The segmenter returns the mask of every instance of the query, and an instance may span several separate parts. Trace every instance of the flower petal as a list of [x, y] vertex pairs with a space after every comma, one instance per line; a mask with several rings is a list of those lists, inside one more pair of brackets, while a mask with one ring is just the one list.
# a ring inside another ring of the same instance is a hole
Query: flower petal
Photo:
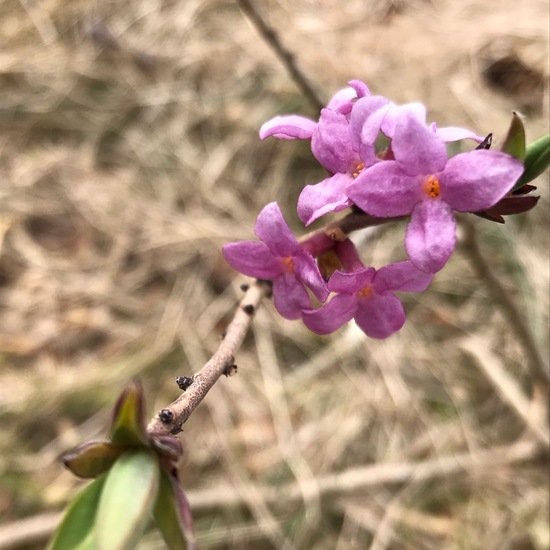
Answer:
[[477, 143], [481, 143], [484, 139], [484, 137], [480, 136], [469, 130], [458, 127], [449, 127], [437, 128], [436, 126], [436, 135], [446, 143], [458, 141], [466, 139], [471, 139], [477, 142]]
[[364, 211], [374, 216], [381, 217], [393, 217], [409, 214], [413, 208], [423, 197], [422, 189], [417, 177], [412, 177], [404, 173], [399, 164], [395, 161], [388, 160], [380, 162], [362, 171], [356, 179], [347, 186], [345, 193], [356, 205]]
[[405, 319], [405, 313], [402, 305], [399, 299], [391, 293], [384, 296], [374, 293], [365, 299], [359, 300], [355, 317], [355, 322], [369, 337], [382, 339], [386, 338], [400, 329], [404, 325]]
[[350, 272], [335, 271], [329, 280], [328, 285], [330, 291], [343, 293], [354, 294], [373, 282], [376, 271], [374, 268], [370, 267]]
[[422, 201], [413, 209], [410, 222], [406, 231], [405, 248], [410, 259], [418, 269], [427, 273], [434, 273], [438, 271], [444, 266], [454, 249], [456, 241], [456, 222], [450, 207], [443, 201], [439, 199], [427, 199]]
[[326, 108], [321, 111], [321, 115], [318, 123], [312, 135], [311, 149], [316, 159], [330, 172], [334, 174], [339, 173], [351, 172], [352, 168], [359, 163], [359, 157], [352, 147], [349, 122], [346, 116], [335, 111]]
[[397, 121], [404, 112], [408, 112], [415, 117], [422, 123], [425, 123], [426, 119], [426, 109], [424, 105], [420, 103], [411, 103], [403, 105], [398, 105], [391, 103], [384, 118], [381, 128], [382, 132], [391, 139], [394, 135]]
[[302, 318], [305, 325], [312, 331], [318, 334], [328, 334], [336, 330], [353, 318], [356, 308], [356, 299], [354, 295], [348, 294], [340, 294], [335, 296], [325, 305], [317, 309], [307, 309], [302, 312]]
[[288, 225], [284, 219], [277, 202], [272, 202], [264, 207], [258, 216], [254, 229], [255, 233], [267, 246], [274, 256], [285, 257], [292, 257], [298, 248], [298, 244]]
[[311, 138], [314, 129], [317, 123], [309, 118], [298, 115], [286, 115], [282, 116], [277, 116], [263, 124], [260, 129], [259, 134], [260, 139], [264, 139], [271, 136], [286, 140], [303, 139], [307, 139]]
[[294, 269], [296, 277], [313, 292], [316, 297], [322, 302], [326, 301], [329, 294], [329, 291], [325, 282], [322, 277], [317, 264], [312, 255], [299, 248], [294, 259]]
[[353, 176], [339, 173], [316, 184], [304, 187], [298, 199], [297, 209], [299, 218], [307, 225], [311, 224], [316, 219], [330, 212], [340, 211], [350, 206], [351, 202], [344, 192], [347, 183], [353, 181]]
[[433, 278], [433, 274], [423, 272], [416, 268], [412, 262], [408, 261], [403, 261], [390, 264], [378, 269], [373, 282], [373, 286], [377, 293], [381, 294], [390, 291], [407, 291], [418, 292], [426, 290]]
[[[354, 104], [350, 120], [350, 129], [352, 144], [355, 150], [360, 151], [361, 147], [364, 143], [368, 143], [373, 149], [372, 154], [374, 158], [374, 143], [380, 131], [380, 125], [389, 107], [389, 100], [382, 96], [368, 96], [359, 100]], [[366, 163], [369, 160], [360, 155], [362, 161]], [[372, 162], [367, 163], [372, 164]]]
[[352, 100], [353, 100], [357, 97], [356, 92], [352, 87], [345, 87], [337, 92], [329, 101], [325, 107], [334, 111], [338, 111], [344, 114], [351, 109]]
[[392, 149], [395, 157], [404, 172], [410, 175], [429, 174], [440, 172], [444, 169], [447, 158], [446, 148], [444, 142], [410, 110], [402, 110], [397, 119], [392, 142]]
[[222, 251], [225, 258], [230, 265], [239, 272], [251, 277], [269, 280], [273, 279], [281, 274], [282, 270], [281, 262], [271, 253], [265, 243], [259, 242], [244, 241], [224, 245]]
[[307, 309], [311, 307], [309, 296], [301, 282], [297, 280], [294, 274], [286, 272], [273, 281], [273, 299], [275, 307], [281, 316], [287, 319], [292, 320], [300, 318], [303, 309]]
[[499, 151], [481, 150], [475, 150], [457, 155], [449, 159], [441, 178], [441, 196], [455, 211], [472, 212], [488, 209], [498, 202], [513, 186], [523, 172], [524, 167], [522, 162], [507, 154]]
[[360, 98], [365, 97], [371, 95], [371, 93], [368, 87], [365, 82], [358, 80], [352, 80], [348, 82], [348, 85], [353, 88], [356, 92], [357, 99], [358, 98]]

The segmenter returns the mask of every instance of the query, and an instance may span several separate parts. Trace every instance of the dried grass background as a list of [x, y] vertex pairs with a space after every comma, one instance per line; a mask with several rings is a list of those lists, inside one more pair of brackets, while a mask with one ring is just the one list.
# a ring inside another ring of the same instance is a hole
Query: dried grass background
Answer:
[[[0, 488], [1, 548], [8, 548], [21, 518], [36, 516], [37, 534], [52, 528], [50, 512], [61, 509], [80, 485], [56, 460], [63, 450], [105, 433], [109, 407], [131, 376], [142, 377], [151, 414], [178, 394], [174, 376], [193, 374], [215, 349], [238, 298], [241, 279], [224, 262], [219, 249], [228, 241], [253, 238], [253, 224], [263, 204], [276, 199], [296, 230], [295, 202], [303, 185], [324, 177], [305, 143], [257, 140], [258, 126], [273, 115], [294, 112], [316, 116], [277, 59], [233, 1], [225, 0], [94, 0], [4, 0], [0, 5]], [[530, 412], [531, 383], [524, 351], [511, 322], [477, 275], [463, 243], [426, 293], [405, 297], [408, 321], [401, 333], [385, 341], [369, 340], [351, 325], [328, 337], [315, 336], [298, 323], [279, 319], [270, 303], [264, 304], [238, 357], [238, 376], [220, 380], [186, 425], [182, 437], [187, 455], [180, 472], [192, 504], [201, 548], [548, 550], [548, 456], [528, 443], [545, 441], [544, 419]], [[516, 1], [269, 0], [256, 5], [325, 99], [354, 77], [365, 80], [373, 90], [398, 102], [422, 100], [439, 125], [461, 125], [503, 138], [513, 108], [523, 111], [529, 140], [548, 132], [548, 5], [544, 0]], [[482, 251], [522, 313], [544, 358], [548, 357], [549, 226], [547, 177], [536, 181], [542, 197], [536, 210], [500, 225], [474, 219]], [[403, 258], [403, 223], [360, 238], [365, 259], [376, 266]], [[139, 548], [164, 548], [152, 532]], [[42, 548], [45, 542], [31, 533], [27, 548]], [[340, 472], [351, 476], [332, 485], [330, 475]], [[360, 467], [379, 466], [371, 480]]]

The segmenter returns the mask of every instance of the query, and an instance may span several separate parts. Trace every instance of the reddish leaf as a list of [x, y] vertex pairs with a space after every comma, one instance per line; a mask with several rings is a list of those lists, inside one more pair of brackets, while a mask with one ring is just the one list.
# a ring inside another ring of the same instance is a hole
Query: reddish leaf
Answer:
[[95, 478], [100, 474], [108, 470], [126, 449], [123, 447], [114, 445], [108, 442], [88, 442], [63, 456], [62, 460], [65, 466], [74, 474], [83, 478]]

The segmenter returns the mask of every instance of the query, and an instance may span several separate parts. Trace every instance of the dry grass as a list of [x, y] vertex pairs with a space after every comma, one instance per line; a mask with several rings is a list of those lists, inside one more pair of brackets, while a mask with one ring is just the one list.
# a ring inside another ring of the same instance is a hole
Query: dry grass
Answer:
[[[300, 187], [323, 176], [304, 144], [257, 140], [259, 124], [274, 115], [293, 111], [314, 115], [273, 54], [230, 0], [163, 1], [4, 0], [0, 6], [0, 170], [0, 513], [6, 522], [63, 507], [78, 485], [56, 460], [61, 451], [104, 432], [108, 407], [129, 377], [142, 376], [151, 412], [176, 396], [175, 375], [191, 375], [212, 353], [237, 299], [239, 281], [220, 256], [222, 243], [251, 237], [255, 216], [266, 202], [277, 199], [297, 228], [292, 212]], [[187, 424], [182, 439], [188, 451], [181, 478], [192, 495], [201, 548], [402, 549], [548, 550], [548, 458], [513, 446], [524, 436], [544, 443], [545, 422], [527, 400], [531, 387], [523, 349], [500, 306], [476, 277], [466, 250], [462, 246], [426, 293], [406, 298], [409, 320], [402, 332], [386, 341], [368, 340], [351, 325], [330, 337], [319, 337], [274, 315], [271, 303], [260, 310], [238, 359], [239, 375], [219, 382]], [[398, 101], [423, 100], [439, 124], [463, 125], [503, 137], [513, 107], [524, 110], [530, 139], [548, 132], [548, 8], [543, 0], [524, 2], [351, 0], [347, 2], [271, 0], [256, 3], [326, 98], [351, 78], [365, 79], [374, 91]], [[548, 357], [548, 191], [543, 177], [539, 183], [542, 198], [536, 210], [501, 227], [477, 220], [482, 249], [525, 317], [544, 357]], [[371, 465], [413, 464], [428, 461], [429, 473], [365, 482], [365, 472], [330, 490], [321, 483], [329, 475]], [[363, 250], [376, 266], [403, 257], [402, 224], [364, 239]], [[494, 63], [519, 59], [530, 70], [519, 81]], [[163, 548], [153, 534], [140, 548]], [[455, 454], [465, 467], [442, 468]], [[509, 374], [502, 385], [495, 371]]]

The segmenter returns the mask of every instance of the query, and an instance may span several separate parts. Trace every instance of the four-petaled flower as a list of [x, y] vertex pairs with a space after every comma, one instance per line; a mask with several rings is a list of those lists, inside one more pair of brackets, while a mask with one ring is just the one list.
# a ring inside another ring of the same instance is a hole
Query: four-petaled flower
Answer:
[[391, 146], [395, 160], [390, 160], [378, 163], [361, 173], [346, 189], [347, 196], [360, 208], [371, 215], [379, 217], [392, 217], [412, 215], [405, 237], [405, 246], [410, 259], [422, 272], [435, 273], [443, 267], [454, 249], [456, 240], [456, 222], [452, 211], [474, 212], [488, 209], [500, 200], [512, 187], [523, 172], [523, 163], [501, 151], [475, 150], [448, 158], [444, 141], [434, 132], [409, 111], [404, 111], [397, 120]]
[[246, 241], [227, 244], [223, 247], [223, 254], [230, 265], [242, 273], [251, 277], [273, 281], [273, 296], [275, 307], [284, 318], [291, 319], [299, 319], [303, 309], [310, 307], [310, 299], [305, 287], [309, 288], [320, 301], [325, 301], [329, 293], [313, 256], [301, 248], [284, 219], [278, 205], [274, 202], [269, 204], [260, 212], [255, 225], [255, 234], [264, 242], [252, 242]]
[[329, 290], [338, 293], [325, 305], [317, 309], [303, 310], [302, 318], [306, 326], [315, 333], [326, 334], [333, 332], [352, 319], [371, 338], [386, 338], [401, 328], [405, 321], [405, 313], [400, 300], [394, 295], [395, 291], [408, 291], [417, 292], [426, 290], [434, 275], [421, 272], [409, 260], [388, 265], [378, 270], [371, 267], [348, 272], [335, 271], [328, 283]]

